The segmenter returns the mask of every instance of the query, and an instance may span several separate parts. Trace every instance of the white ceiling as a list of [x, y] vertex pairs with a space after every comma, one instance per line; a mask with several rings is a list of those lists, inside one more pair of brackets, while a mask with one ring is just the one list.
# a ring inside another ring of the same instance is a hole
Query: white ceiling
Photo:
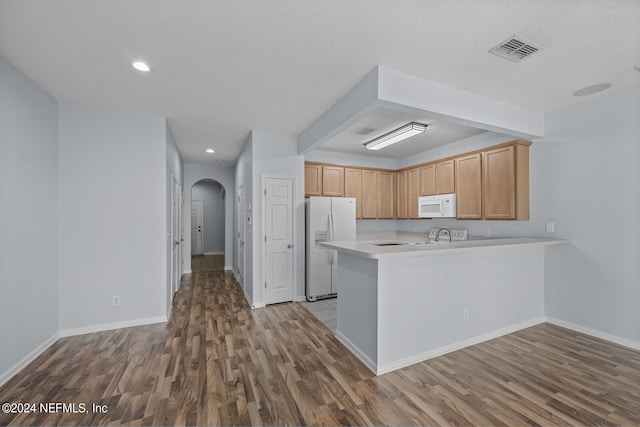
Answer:
[[[184, 161], [234, 163], [251, 128], [298, 135], [378, 64], [436, 82], [541, 112], [550, 112], [600, 95], [577, 99], [571, 93], [585, 86], [606, 81], [614, 84], [608, 92], [625, 90], [640, 83], [640, 35], [640, 0], [349, 0], [0, 0], [0, 54], [59, 100], [166, 116]], [[544, 47], [541, 51], [516, 64], [486, 52], [515, 33]], [[131, 61], [144, 58], [154, 70], [145, 75], [130, 68]], [[451, 125], [434, 123], [432, 135], [440, 129], [447, 139], [453, 138]], [[216, 149], [214, 156], [203, 153], [208, 146]], [[402, 156], [393, 152], [384, 156]]]

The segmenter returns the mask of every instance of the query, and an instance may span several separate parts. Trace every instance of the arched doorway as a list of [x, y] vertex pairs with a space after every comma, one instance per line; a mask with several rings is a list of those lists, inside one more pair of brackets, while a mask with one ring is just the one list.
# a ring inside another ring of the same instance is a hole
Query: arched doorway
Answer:
[[202, 179], [193, 184], [191, 191], [191, 270], [195, 272], [224, 270], [225, 262], [225, 248], [226, 192], [224, 187], [217, 181], [210, 179]]

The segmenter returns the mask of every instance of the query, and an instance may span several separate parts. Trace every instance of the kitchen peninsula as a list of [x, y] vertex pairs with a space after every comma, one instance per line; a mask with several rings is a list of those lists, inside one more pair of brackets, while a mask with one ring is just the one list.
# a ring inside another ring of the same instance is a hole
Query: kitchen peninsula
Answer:
[[530, 238], [505, 238], [441, 243], [411, 243], [399, 241], [350, 241], [323, 243], [324, 247], [338, 250], [338, 287], [337, 338], [378, 375], [539, 323], [544, 322], [544, 263], [546, 246], [567, 243], [563, 240]]

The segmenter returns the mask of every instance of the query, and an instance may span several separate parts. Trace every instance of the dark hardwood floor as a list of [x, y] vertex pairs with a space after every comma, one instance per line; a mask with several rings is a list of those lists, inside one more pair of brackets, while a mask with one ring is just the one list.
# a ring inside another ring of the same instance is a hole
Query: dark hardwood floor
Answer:
[[[76, 413], [38, 410], [23, 414], [0, 413], [0, 425], [484, 425], [640, 425], [640, 352], [554, 326], [544, 324], [376, 377], [333, 337], [333, 333], [296, 302], [250, 310], [234, 277], [222, 271], [193, 273], [193, 284], [188, 277], [176, 296], [169, 323], [123, 329], [61, 339], [0, 389], [0, 402], [76, 404]], [[93, 412], [94, 404], [100, 405], [107, 413]]]

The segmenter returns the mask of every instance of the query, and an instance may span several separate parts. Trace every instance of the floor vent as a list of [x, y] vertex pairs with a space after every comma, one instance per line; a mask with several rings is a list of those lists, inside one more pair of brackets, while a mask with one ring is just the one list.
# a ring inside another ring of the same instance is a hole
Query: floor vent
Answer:
[[541, 46], [514, 35], [490, 50], [489, 52], [510, 60], [515, 62], [519, 62], [525, 58], [530, 56], [540, 50]]

